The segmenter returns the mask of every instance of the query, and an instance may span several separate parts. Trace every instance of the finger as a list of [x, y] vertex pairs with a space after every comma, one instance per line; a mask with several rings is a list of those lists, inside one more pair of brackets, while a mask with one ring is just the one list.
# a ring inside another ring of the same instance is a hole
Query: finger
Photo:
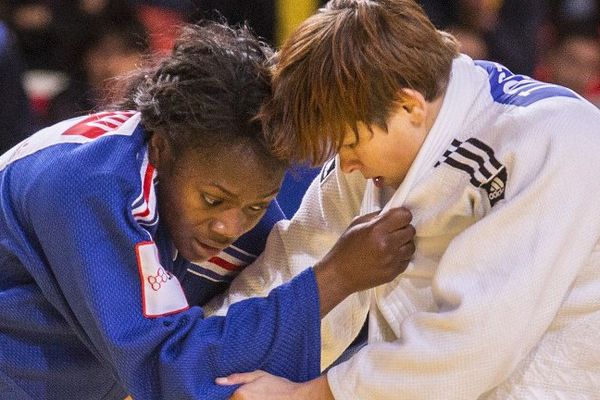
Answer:
[[244, 384], [252, 382], [261, 377], [266, 375], [266, 372], [259, 370], [245, 373], [238, 373], [232, 374], [226, 377], [220, 377], [216, 378], [215, 382], [220, 385], [227, 385]]
[[384, 213], [380, 213], [378, 224], [381, 224], [383, 230], [387, 232], [392, 232], [403, 228], [407, 226], [411, 222], [412, 218], [412, 214], [407, 208], [403, 207], [398, 207], [390, 209]]
[[416, 247], [413, 241], [410, 242], [405, 244], [400, 247], [399, 252], [399, 257], [404, 260], [406, 261], [411, 260], [416, 250]]
[[350, 227], [366, 222], [367, 222], [371, 220], [379, 215], [380, 211], [376, 211], [374, 212], [373, 212], [356, 217], [353, 219], [349, 226]]
[[386, 248], [382, 251], [382, 255], [392, 257], [398, 260], [409, 260], [413, 257], [416, 250], [416, 246], [414, 240], [410, 240], [404, 243], [401, 243], [400, 240], [391, 240], [386, 244]]
[[413, 225], [407, 225], [403, 227], [394, 231], [390, 232], [388, 236], [391, 243], [399, 244], [400, 245], [404, 245], [413, 241], [416, 234], [416, 231]]

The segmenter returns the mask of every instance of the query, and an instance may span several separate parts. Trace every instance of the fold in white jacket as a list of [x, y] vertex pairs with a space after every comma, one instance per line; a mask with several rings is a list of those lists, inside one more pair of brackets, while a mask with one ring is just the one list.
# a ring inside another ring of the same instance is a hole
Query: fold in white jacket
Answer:
[[212, 304], [222, 312], [230, 304], [248, 296], [262, 295], [314, 263], [329, 250], [354, 216], [381, 208], [404, 205], [413, 211], [417, 249], [409, 268], [391, 283], [350, 296], [322, 321], [322, 367], [336, 359], [356, 336], [368, 315], [369, 343], [349, 360], [328, 370], [328, 381], [337, 400], [462, 399], [600, 399], [600, 148], [600, 111], [567, 89], [516, 75], [496, 63], [478, 62], [462, 56], [455, 60], [449, 86], [439, 115], [401, 187], [390, 197], [356, 174], [344, 175], [331, 161], [305, 194], [301, 207], [292, 221], [279, 223], [271, 234], [264, 254], [235, 280], [226, 297]]

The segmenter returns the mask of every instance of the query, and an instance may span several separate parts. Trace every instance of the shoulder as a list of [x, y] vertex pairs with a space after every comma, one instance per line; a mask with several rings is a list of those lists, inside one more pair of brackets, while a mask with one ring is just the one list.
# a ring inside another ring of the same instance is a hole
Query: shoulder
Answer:
[[487, 79], [489, 94], [494, 103], [507, 106], [526, 107], [536, 103], [551, 99], [569, 98], [574, 99], [580, 99], [579, 95], [567, 88], [558, 85], [540, 81], [528, 76], [514, 73], [499, 63], [481, 60], [478, 60], [473, 63]]
[[[18, 162], [34, 162], [38, 158], [43, 158], [49, 154], [58, 162], [63, 158], [84, 153], [95, 152], [106, 152], [106, 149], [100, 149], [99, 143], [105, 144], [111, 138], [125, 138], [120, 142], [143, 143], [144, 139], [144, 133], [140, 123], [140, 115], [133, 112], [104, 112], [86, 116], [69, 119], [38, 131], [9, 150], [0, 157], [0, 170]], [[113, 146], [119, 141], [115, 140]]]
[[513, 110], [505, 116], [501, 124], [505, 131], [511, 133], [506, 137], [511, 141], [519, 144], [521, 148], [526, 149], [530, 152], [543, 152], [547, 158], [555, 154], [591, 153], [596, 154], [600, 151], [600, 135], [598, 129], [600, 125], [600, 110], [581, 98], [565, 98], [561, 97], [539, 102], [529, 107], [518, 108]]
[[36, 197], [43, 195], [54, 199], [80, 197], [86, 193], [107, 194], [121, 192], [125, 193], [135, 191], [141, 184], [140, 172], [144, 159], [146, 149], [143, 130], [137, 121], [131, 121], [131, 116], [121, 116], [117, 119], [103, 119], [96, 114], [67, 121], [41, 131], [32, 136], [3, 156], [5, 160], [4, 168], [9, 168], [11, 175], [23, 182], [21, 189], [23, 195], [39, 193]]

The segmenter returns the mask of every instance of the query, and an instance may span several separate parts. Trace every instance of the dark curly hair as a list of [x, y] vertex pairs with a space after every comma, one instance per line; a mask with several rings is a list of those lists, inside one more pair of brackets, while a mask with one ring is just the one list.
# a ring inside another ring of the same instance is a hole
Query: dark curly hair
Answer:
[[273, 162], [287, 165], [287, 160], [276, 160], [272, 155], [271, 146], [263, 135], [261, 122], [256, 116], [261, 106], [271, 95], [270, 70], [273, 52], [269, 46], [257, 39], [247, 27], [232, 27], [224, 23], [205, 21], [199, 23], [182, 26], [180, 35], [170, 55], [156, 61], [150, 60], [130, 76], [124, 78], [119, 86], [124, 96], [110, 107], [114, 109], [132, 109], [140, 112], [142, 124], [150, 136], [158, 131], [168, 138], [176, 155], [191, 149], [199, 149], [220, 145], [248, 147], [265, 159], [273, 158]]

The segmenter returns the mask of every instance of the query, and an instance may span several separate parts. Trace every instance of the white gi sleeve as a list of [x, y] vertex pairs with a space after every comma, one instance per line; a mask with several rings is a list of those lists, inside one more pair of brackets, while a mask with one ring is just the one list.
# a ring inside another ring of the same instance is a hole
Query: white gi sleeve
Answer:
[[[223, 316], [229, 306], [248, 297], [266, 296], [270, 290], [287, 281], [322, 258], [332, 247], [359, 211], [364, 191], [365, 180], [359, 173], [345, 174], [336, 166], [340, 164], [336, 158], [326, 164], [310, 185], [297, 212], [290, 221], [281, 221], [276, 224], [270, 234], [264, 251], [258, 259], [237, 276], [224, 296], [218, 297], [207, 304], [204, 309], [210, 314], [215, 313]], [[340, 338], [340, 329], [331, 327], [322, 322], [322, 340], [324, 351], [321, 364], [324, 367], [330, 364], [356, 336], [365, 319], [367, 308], [366, 302], [355, 299], [344, 302], [348, 310], [356, 309], [356, 302], [363, 304], [361, 312], [357, 313], [355, 327], [344, 330]], [[342, 310], [332, 310], [330, 313]], [[330, 350], [330, 345], [336, 348]]]
[[[595, 325], [579, 330], [582, 336], [576, 338], [578, 349], [569, 348], [560, 341], [550, 345], [549, 357], [561, 357], [565, 360], [597, 354], [597, 336], [600, 332], [598, 257], [594, 250], [600, 237], [600, 178], [600, 120], [597, 113], [581, 112], [578, 120], [571, 116], [582, 108], [566, 108], [561, 112], [545, 116], [547, 120], [527, 129], [519, 139], [513, 131], [504, 141], [505, 157], [512, 158], [506, 199], [491, 209], [490, 213], [455, 237], [445, 251], [431, 282], [431, 289], [436, 310], [418, 310], [405, 318], [390, 316], [390, 304], [403, 301], [403, 294], [392, 291], [377, 299], [379, 309], [399, 334], [397, 340], [390, 342], [370, 343], [348, 361], [328, 371], [329, 383], [336, 400], [476, 399], [497, 386], [513, 373], [520, 362], [537, 350], [542, 339], [568, 323], [575, 327], [585, 327], [579, 318], [585, 313]], [[584, 283], [595, 290], [584, 289], [577, 307], [565, 311], [563, 302], [570, 296], [582, 270], [590, 270], [590, 262], [596, 263], [592, 280]], [[600, 387], [600, 372], [596, 356], [595, 374], [575, 376], [586, 372], [571, 370], [554, 361], [539, 363], [540, 368], [562, 368], [554, 376], [596, 379], [587, 386]], [[499, 398], [533, 398], [523, 395]], [[563, 319], [556, 319], [557, 314], [567, 316]], [[518, 144], [505, 142], [514, 139]]]

